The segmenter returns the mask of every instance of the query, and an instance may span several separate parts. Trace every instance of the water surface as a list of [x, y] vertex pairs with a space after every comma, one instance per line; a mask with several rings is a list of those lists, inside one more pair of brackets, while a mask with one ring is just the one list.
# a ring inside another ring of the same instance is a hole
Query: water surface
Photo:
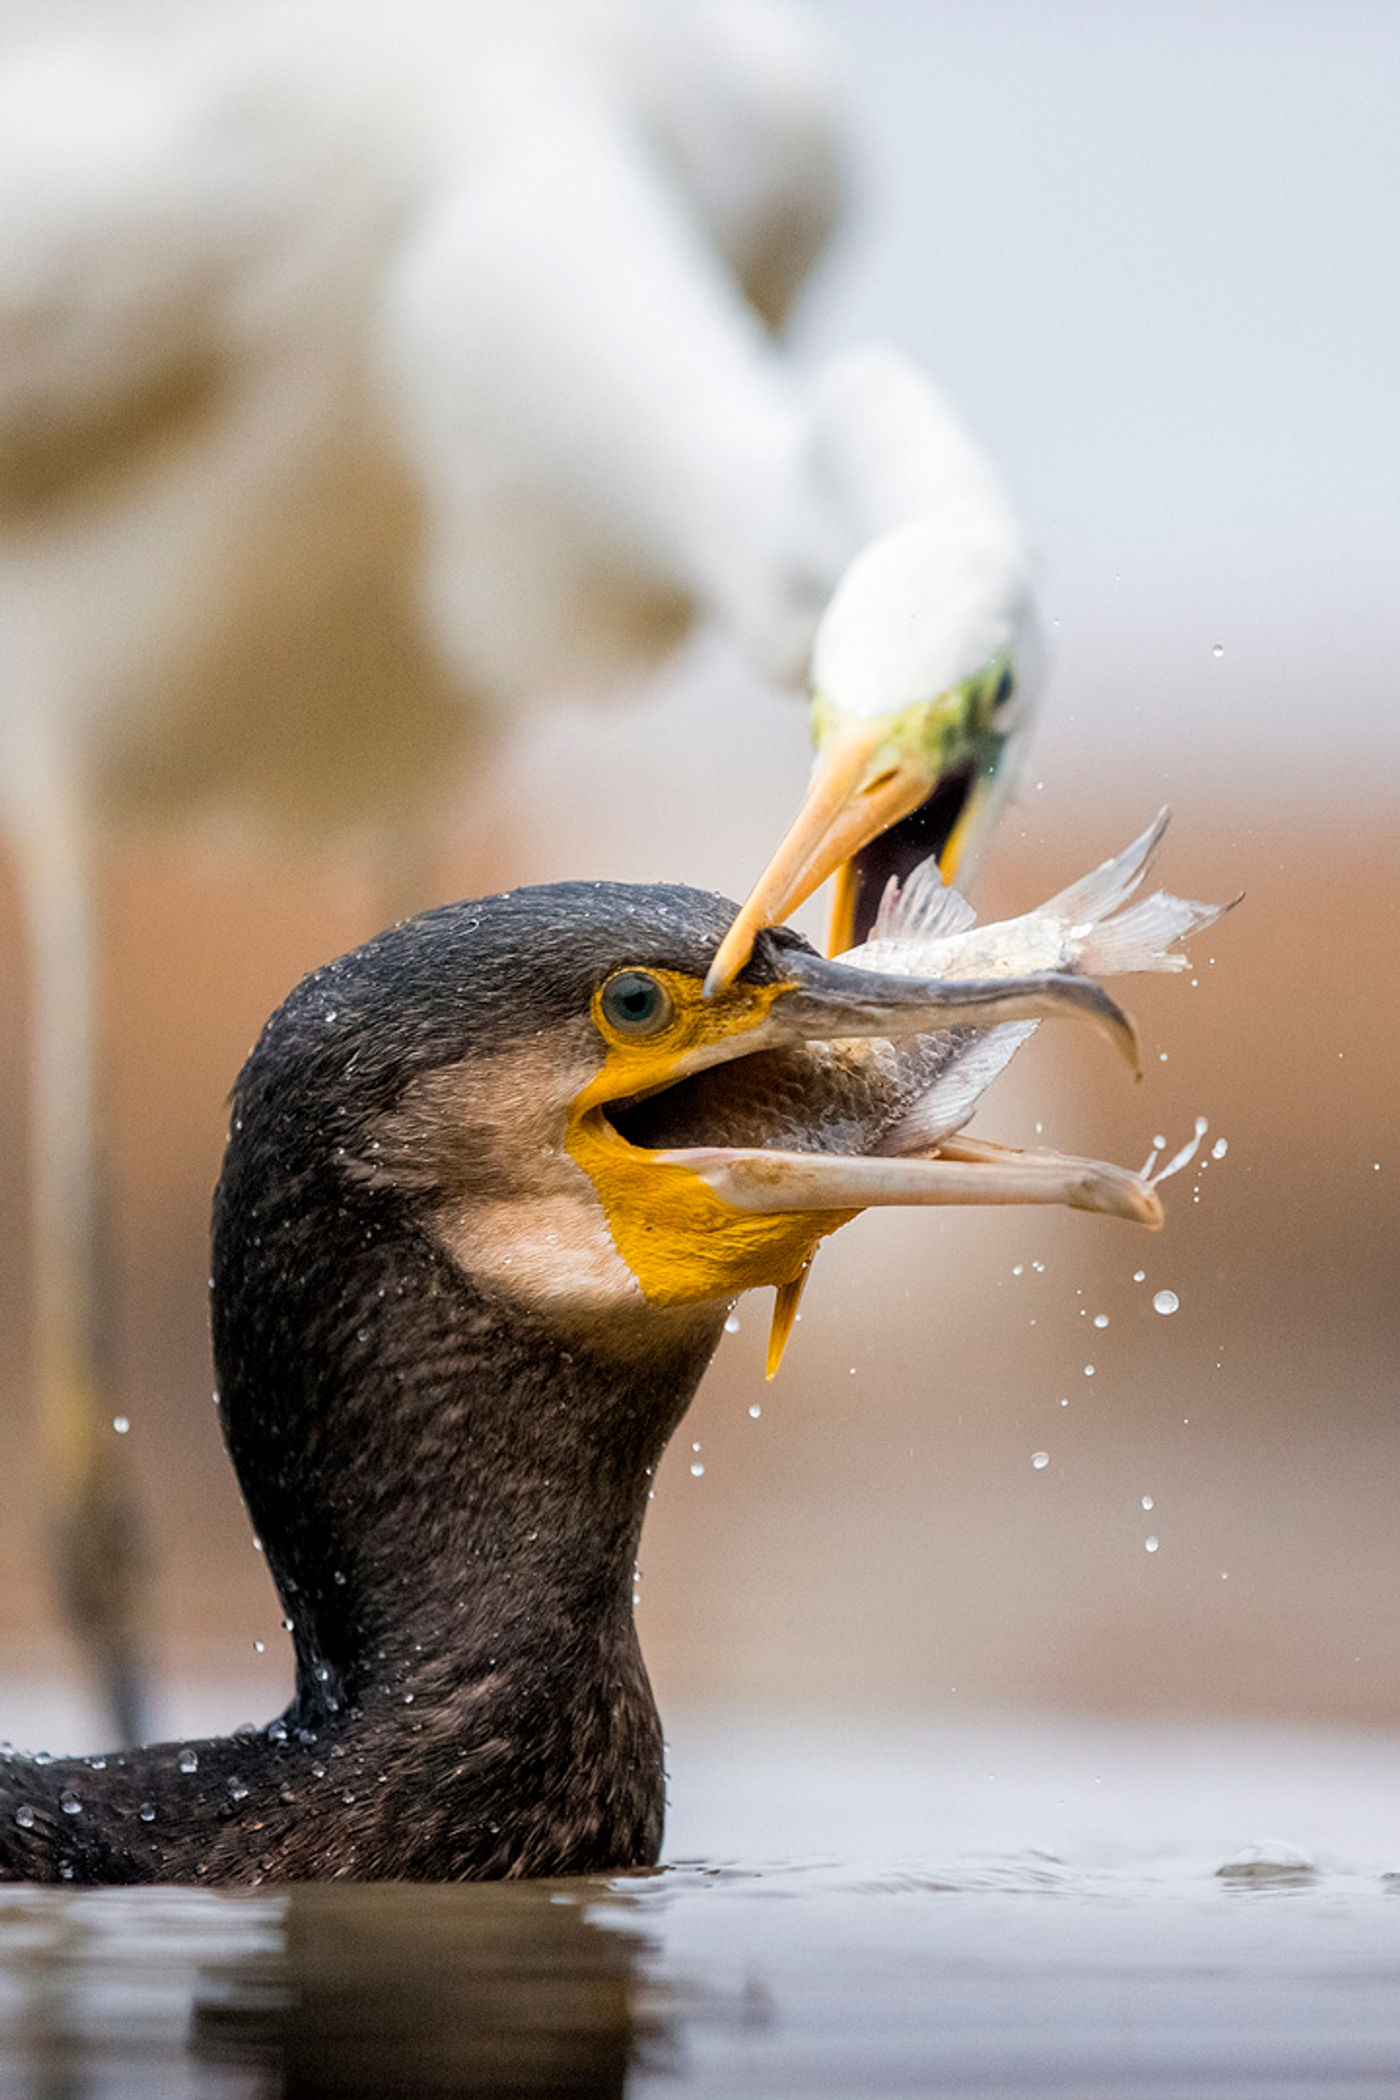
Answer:
[[[675, 1732], [671, 1861], [655, 1876], [489, 1887], [437, 1888], [329, 1886], [231, 1896], [202, 1891], [0, 1891], [0, 2092], [51, 2100], [164, 2100], [164, 2096], [450, 2094], [1000, 2095], [1315, 2096], [1400, 2093], [1400, 1889], [1400, 1745], [1369, 1736], [998, 1723], [849, 1729], [710, 1722]], [[1261, 1871], [1217, 1872], [1251, 1844], [1264, 1854]]]

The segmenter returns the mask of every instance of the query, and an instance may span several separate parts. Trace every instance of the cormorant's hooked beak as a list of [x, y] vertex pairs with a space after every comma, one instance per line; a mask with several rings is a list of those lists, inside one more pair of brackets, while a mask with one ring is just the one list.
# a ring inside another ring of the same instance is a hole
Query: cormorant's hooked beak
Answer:
[[1141, 1077], [1141, 1065], [1135, 1028], [1129, 1016], [1096, 980], [1068, 973], [1045, 972], [1025, 977], [961, 981], [902, 977], [823, 958], [802, 948], [785, 957], [786, 978], [763, 1021], [745, 1034], [735, 1054], [802, 1041], [882, 1038], [894, 1040], [961, 1027], [987, 1029], [1008, 1023], [1066, 1017], [1085, 1019], [1111, 1042]]
[[889, 875], [905, 876], [922, 861], [936, 856], [945, 883], [953, 880], [973, 828], [985, 805], [1006, 735], [992, 726], [993, 701], [984, 678], [931, 702], [873, 718], [837, 716], [816, 701], [818, 753], [805, 802], [718, 949], [705, 984], [711, 995], [726, 988], [744, 966], [761, 929], [784, 922], [829, 876], [837, 876], [829, 949], [836, 954], [863, 939]]

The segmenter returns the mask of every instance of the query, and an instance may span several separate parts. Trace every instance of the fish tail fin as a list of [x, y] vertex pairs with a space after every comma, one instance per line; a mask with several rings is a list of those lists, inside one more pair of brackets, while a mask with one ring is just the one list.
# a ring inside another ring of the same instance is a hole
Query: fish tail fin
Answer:
[[1158, 891], [1104, 922], [1089, 927], [1079, 938], [1077, 968], [1094, 977], [1133, 972], [1176, 972], [1189, 967], [1187, 956], [1175, 950], [1175, 944], [1199, 929], [1214, 923], [1229, 906], [1209, 904]]
[[1074, 926], [1084, 922], [1103, 920], [1119, 909], [1137, 890], [1159, 848], [1170, 820], [1170, 808], [1163, 807], [1148, 827], [1124, 849], [1047, 901], [1040, 909]]

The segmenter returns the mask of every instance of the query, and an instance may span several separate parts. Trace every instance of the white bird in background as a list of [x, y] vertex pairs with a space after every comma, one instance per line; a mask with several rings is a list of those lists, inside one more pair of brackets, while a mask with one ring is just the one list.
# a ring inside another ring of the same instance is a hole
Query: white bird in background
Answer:
[[988, 465], [935, 388], [894, 351], [862, 351], [805, 376], [771, 335], [829, 237], [843, 181], [831, 56], [807, 16], [777, 0], [293, 0], [280, 6], [114, 7], [12, 17], [0, 53], [0, 812], [17, 859], [30, 953], [37, 1388], [63, 1514], [60, 1559], [71, 1612], [97, 1657], [124, 1736], [141, 1735], [135, 1584], [101, 1345], [92, 932], [96, 860], [113, 827], [221, 797], [307, 830], [376, 820], [388, 838], [420, 835], [449, 755], [531, 695], [630, 680], [699, 618], [726, 630], [776, 682], [800, 680], [815, 642], [818, 762], [811, 798], [717, 964], [717, 980], [741, 967], [752, 934], [842, 866], [839, 946], [867, 931], [884, 877], [935, 851], [949, 871], [983, 808], [1026, 682], [1033, 621], [1023, 539]]

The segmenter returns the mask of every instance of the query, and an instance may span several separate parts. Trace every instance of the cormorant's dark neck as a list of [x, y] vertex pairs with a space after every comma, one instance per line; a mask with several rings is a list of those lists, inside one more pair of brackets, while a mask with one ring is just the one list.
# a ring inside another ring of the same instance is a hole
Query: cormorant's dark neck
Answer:
[[581, 1333], [569, 1339], [513, 1301], [485, 1297], [403, 1213], [395, 1196], [352, 1190], [347, 1200], [313, 1218], [298, 1204], [221, 1217], [216, 1238], [215, 1338], [223, 1428], [294, 1633], [301, 1705], [324, 1712], [360, 1701], [368, 1688], [452, 1667], [466, 1672], [506, 1650], [558, 1655], [560, 1628], [613, 1627], [630, 1617], [631, 1574], [651, 1475], [709, 1357], [719, 1313], [665, 1327], [651, 1348], [602, 1352]]
[[232, 1168], [216, 1214], [214, 1330], [225, 1434], [293, 1630], [299, 1681], [289, 1729], [347, 1742], [400, 1770], [449, 1757], [474, 1768], [490, 1744], [492, 1772], [477, 1768], [470, 1791], [494, 1799], [502, 1839], [517, 1805], [551, 1803], [552, 1830], [515, 1831], [515, 1846], [534, 1869], [569, 1858], [602, 1800], [629, 1830], [592, 1831], [584, 1849], [597, 1865], [656, 1855], [663, 1787], [659, 1726], [632, 1624], [632, 1576], [651, 1477], [715, 1345], [720, 1310], [660, 1321], [606, 1350], [584, 1330], [571, 1337], [517, 1303], [483, 1295], [404, 1208], [399, 1195], [337, 1182], [333, 1202], [310, 1202], [304, 1181], [248, 1203]]

